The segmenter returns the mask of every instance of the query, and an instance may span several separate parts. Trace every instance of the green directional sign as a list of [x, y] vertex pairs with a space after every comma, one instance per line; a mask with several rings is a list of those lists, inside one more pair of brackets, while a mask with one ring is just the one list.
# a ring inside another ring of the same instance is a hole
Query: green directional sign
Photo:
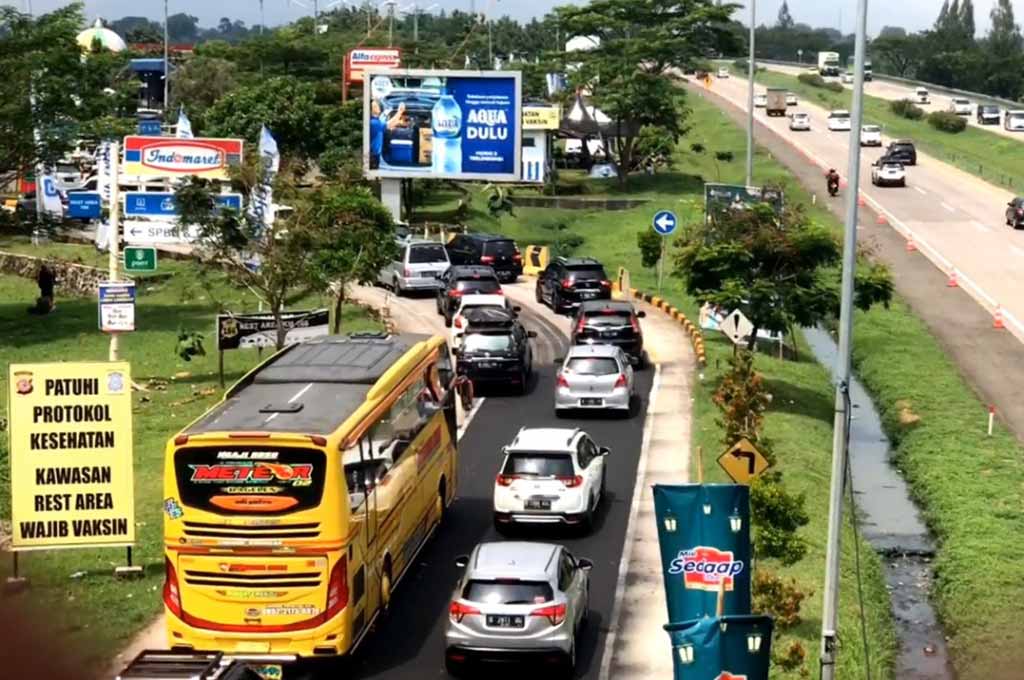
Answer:
[[152, 247], [133, 247], [129, 246], [124, 248], [124, 267], [126, 272], [134, 272], [138, 273], [155, 272], [157, 268], [157, 259], [156, 248]]

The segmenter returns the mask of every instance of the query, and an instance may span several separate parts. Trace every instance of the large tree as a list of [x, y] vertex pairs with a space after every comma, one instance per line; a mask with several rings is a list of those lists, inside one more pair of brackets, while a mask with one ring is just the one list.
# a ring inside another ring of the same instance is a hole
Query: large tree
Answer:
[[1020, 27], [1015, 20], [1013, 5], [1010, 0], [998, 0], [990, 12], [991, 26], [987, 39], [990, 52], [996, 55], [1010, 55], [1020, 52], [1024, 46]]
[[789, 30], [793, 28], [795, 23], [790, 12], [787, 1], [783, 0], [778, 12], [776, 25], [780, 29], [785, 30]]

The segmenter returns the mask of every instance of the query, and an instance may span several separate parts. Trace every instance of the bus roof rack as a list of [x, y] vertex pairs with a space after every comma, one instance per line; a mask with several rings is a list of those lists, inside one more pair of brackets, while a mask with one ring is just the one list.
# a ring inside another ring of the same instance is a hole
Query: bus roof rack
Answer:
[[224, 657], [221, 652], [203, 652], [188, 650], [143, 650], [116, 676], [116, 680], [259, 680], [260, 676], [252, 669], [240, 661]]

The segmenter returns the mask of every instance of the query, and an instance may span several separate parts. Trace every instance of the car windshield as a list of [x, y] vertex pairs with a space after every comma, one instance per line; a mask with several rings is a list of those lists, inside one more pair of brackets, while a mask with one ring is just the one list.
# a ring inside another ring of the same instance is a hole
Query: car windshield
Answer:
[[894, 163], [887, 163], [883, 165], [883, 170], [896, 171], [902, 171], [904, 167], [900, 164]]
[[500, 256], [510, 256], [516, 254], [516, 248], [515, 243], [511, 240], [496, 240], [494, 241], [489, 241], [485, 243], [483, 252], [487, 255]]
[[880, 128], [878, 126], [870, 125], [866, 125], [862, 127], [862, 131], [866, 133], [875, 133], [880, 131]]
[[482, 279], [465, 279], [457, 281], [456, 285], [456, 289], [464, 293], [482, 293], [486, 294], [500, 292], [500, 284], [494, 279]]
[[439, 263], [448, 261], [445, 249], [441, 244], [435, 245], [421, 245], [410, 247], [408, 259], [409, 263], [413, 264], [430, 263]]
[[809, 114], [806, 114], [803, 113], [799, 114], [794, 114], [794, 119], [797, 120], [805, 120], [809, 118]]
[[954, 103], [958, 105], [968, 105], [970, 104], [969, 100], [963, 99], [954, 99]]
[[603, 268], [599, 267], [574, 267], [569, 269], [570, 278], [574, 280], [602, 280], [606, 278]]
[[990, 105], [982, 105], [980, 108], [981, 112], [985, 113], [989, 113], [998, 112], [998, 107]]
[[570, 359], [566, 366], [566, 370], [573, 374], [591, 376], [599, 376], [615, 374], [619, 372], [619, 367], [615, 359], [610, 357], [580, 357]]
[[568, 454], [515, 453], [511, 453], [507, 457], [502, 473], [506, 475], [543, 477], [572, 477], [575, 473], [571, 458]]
[[463, 599], [473, 602], [496, 605], [541, 604], [551, 601], [553, 597], [553, 590], [549, 584], [545, 582], [521, 581], [516, 579], [479, 580], [474, 579], [467, 583], [462, 594]]
[[629, 326], [631, 323], [630, 314], [626, 312], [614, 310], [589, 312], [585, 313], [586, 321], [586, 325], [593, 327], [614, 327]]
[[499, 352], [508, 350], [512, 344], [512, 340], [511, 335], [504, 333], [472, 333], [465, 336], [463, 340], [463, 347], [466, 352], [485, 351]]
[[833, 112], [828, 116], [831, 118], [849, 118], [849, 113], [845, 112]]

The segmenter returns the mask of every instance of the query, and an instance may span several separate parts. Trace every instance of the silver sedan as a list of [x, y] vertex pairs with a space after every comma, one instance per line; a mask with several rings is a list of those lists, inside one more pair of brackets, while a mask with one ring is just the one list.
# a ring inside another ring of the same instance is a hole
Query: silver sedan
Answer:
[[635, 390], [633, 368], [624, 352], [617, 346], [596, 345], [579, 345], [571, 347], [556, 376], [554, 403], [556, 415], [560, 415], [569, 409], [606, 409], [615, 410], [625, 415], [629, 415]]

